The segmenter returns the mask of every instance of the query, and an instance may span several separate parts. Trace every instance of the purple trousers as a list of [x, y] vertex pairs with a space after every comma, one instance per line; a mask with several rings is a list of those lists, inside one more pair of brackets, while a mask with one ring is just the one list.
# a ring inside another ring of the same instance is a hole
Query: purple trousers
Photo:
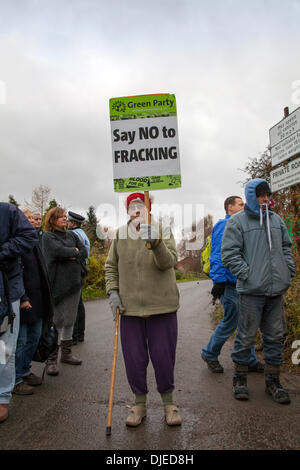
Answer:
[[149, 363], [149, 355], [154, 368], [158, 393], [164, 393], [171, 392], [174, 388], [174, 372], [177, 338], [177, 312], [152, 315], [147, 318], [122, 315], [120, 326], [122, 348], [127, 377], [131, 389], [134, 394], [145, 394], [148, 392], [147, 383], [147, 367]]

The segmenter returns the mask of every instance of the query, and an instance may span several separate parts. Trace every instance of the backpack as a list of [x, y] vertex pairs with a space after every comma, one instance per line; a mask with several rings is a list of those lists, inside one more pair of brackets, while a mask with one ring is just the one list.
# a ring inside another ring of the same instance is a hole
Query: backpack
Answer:
[[209, 275], [210, 269], [210, 264], [211, 246], [211, 237], [208, 237], [206, 243], [205, 247], [201, 254], [202, 260], [202, 268], [204, 273], [208, 275]]

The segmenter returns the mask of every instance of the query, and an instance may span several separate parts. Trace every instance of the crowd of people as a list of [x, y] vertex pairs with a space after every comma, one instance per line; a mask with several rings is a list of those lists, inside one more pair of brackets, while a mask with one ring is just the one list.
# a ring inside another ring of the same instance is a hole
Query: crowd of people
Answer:
[[1, 328], [0, 345], [2, 353], [0, 363], [0, 423], [8, 419], [8, 409], [12, 394], [21, 395], [32, 395], [35, 387], [42, 384], [42, 378], [31, 372], [31, 364], [43, 335], [50, 328], [56, 331], [57, 340], [51, 353], [46, 360], [45, 372], [49, 375], [59, 375], [58, 356], [61, 349], [60, 361], [72, 365], [79, 365], [83, 362], [72, 354], [72, 345], [84, 340], [85, 324], [85, 311], [81, 296], [83, 278], [86, 273], [90, 246], [88, 238], [80, 226], [85, 218], [69, 210], [67, 222], [66, 211], [60, 207], [53, 208], [48, 211], [45, 218], [44, 229], [41, 228], [41, 214], [34, 214], [29, 210], [22, 211], [15, 206], [7, 203], [0, 203], [0, 320]]
[[[247, 372], [265, 373], [265, 390], [279, 404], [290, 404], [290, 396], [280, 383], [280, 369], [286, 331], [283, 297], [295, 272], [291, 248], [292, 244], [285, 224], [280, 217], [271, 210], [272, 201], [270, 188], [267, 181], [257, 178], [248, 183], [245, 189], [246, 203], [238, 196], [230, 196], [224, 201], [225, 218], [217, 222], [213, 229], [210, 262], [210, 277], [213, 282], [212, 294], [214, 299], [219, 299], [224, 309], [224, 317], [203, 349], [201, 356], [212, 373], [223, 373], [224, 369], [218, 359], [225, 341], [237, 330], [231, 355], [234, 366], [232, 390], [234, 398], [248, 401]], [[43, 231], [39, 214], [24, 213], [10, 204], [0, 203], [0, 298], [0, 321], [6, 316], [10, 319], [0, 338], [5, 345], [8, 356], [0, 366], [0, 421], [7, 419], [11, 393], [22, 394], [34, 393], [34, 386], [42, 384], [42, 379], [31, 372], [30, 366], [45, 323], [49, 325], [50, 318], [58, 334], [58, 342], [46, 362], [46, 373], [54, 376], [59, 373], [58, 358], [61, 349], [60, 361], [73, 365], [80, 365], [82, 360], [72, 355], [72, 345], [84, 340], [85, 316], [81, 295], [82, 279], [85, 274], [89, 250], [88, 238], [80, 226], [84, 218], [70, 211], [67, 225], [66, 211], [59, 207], [51, 209], [46, 216]], [[120, 330], [123, 355], [128, 383], [136, 399], [126, 420], [126, 426], [138, 427], [147, 414], [147, 369], [150, 359], [153, 364], [158, 391], [161, 397], [165, 419], [169, 426], [179, 426], [182, 421], [178, 407], [173, 403], [174, 378], [178, 325], [179, 293], [174, 269], [178, 261], [175, 241], [171, 231], [153, 219], [148, 224], [148, 210], [144, 193], [136, 192], [126, 198], [127, 224], [118, 228], [109, 250], [105, 265], [106, 288], [114, 321], [120, 314]], [[254, 347], [258, 328], [262, 335], [265, 364], [257, 360]]]

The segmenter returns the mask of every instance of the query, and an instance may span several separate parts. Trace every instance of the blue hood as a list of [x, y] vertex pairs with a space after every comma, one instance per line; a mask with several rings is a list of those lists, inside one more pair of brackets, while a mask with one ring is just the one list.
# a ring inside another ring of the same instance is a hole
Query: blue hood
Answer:
[[247, 183], [247, 184], [245, 188], [245, 192], [246, 204], [249, 209], [254, 213], [259, 216], [260, 216], [260, 208], [256, 195], [256, 188], [259, 184], [263, 182], [268, 182], [264, 179], [256, 178]]

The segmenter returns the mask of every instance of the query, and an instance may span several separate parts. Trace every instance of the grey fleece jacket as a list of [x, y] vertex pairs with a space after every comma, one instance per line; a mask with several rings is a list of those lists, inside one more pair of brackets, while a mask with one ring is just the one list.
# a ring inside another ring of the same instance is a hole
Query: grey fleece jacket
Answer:
[[124, 315], [145, 317], [150, 315], [167, 313], [177, 311], [179, 307], [179, 295], [174, 268], [177, 263], [177, 253], [173, 234], [162, 234], [163, 239], [159, 245], [152, 249], [146, 249], [146, 242], [132, 232], [129, 223], [117, 229], [116, 236], [111, 245], [105, 265], [106, 291], [118, 290], [123, 305], [125, 309]]
[[237, 291], [242, 294], [274, 296], [283, 294], [289, 288], [291, 276], [295, 276], [295, 268], [291, 248], [292, 243], [285, 224], [277, 214], [269, 211], [269, 217], [271, 240], [271, 246], [268, 238], [267, 217], [265, 213], [261, 225], [260, 221], [259, 206], [255, 192], [256, 186], [263, 181], [257, 178], [249, 182], [246, 187], [246, 204], [244, 210], [232, 216], [227, 222], [223, 236], [221, 253], [223, 265], [231, 270], [237, 279]]

